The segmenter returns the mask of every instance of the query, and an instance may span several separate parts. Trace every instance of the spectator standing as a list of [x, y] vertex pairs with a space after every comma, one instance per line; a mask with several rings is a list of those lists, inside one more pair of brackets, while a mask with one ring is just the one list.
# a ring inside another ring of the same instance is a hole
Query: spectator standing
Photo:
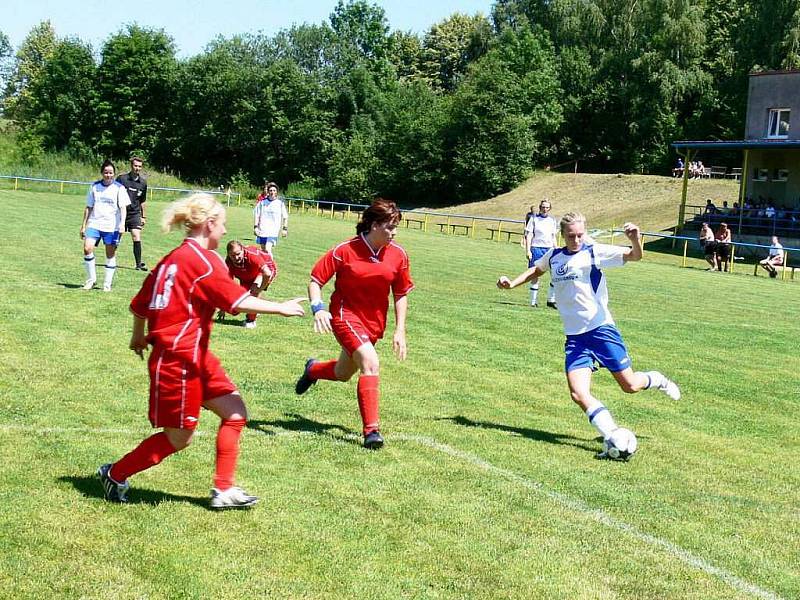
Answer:
[[[556, 297], [566, 336], [565, 351], [565, 369], [571, 398], [583, 411], [604, 439], [608, 438], [617, 426], [610, 412], [591, 392], [592, 375], [597, 363], [609, 370], [622, 390], [628, 393], [635, 393], [645, 389], [656, 389], [677, 401], [680, 397], [680, 391], [677, 385], [658, 371], [634, 372], [623, 340], [608, 309], [608, 290], [602, 269], [620, 267], [628, 262], [640, 260], [643, 255], [639, 227], [628, 222], [624, 226], [624, 232], [633, 245], [629, 248], [600, 244], [585, 244], [586, 220], [580, 213], [567, 213], [561, 218], [560, 227], [565, 243], [565, 248], [551, 249], [530, 268], [512, 280], [502, 275], [496, 285], [502, 289], [511, 289], [550, 270], [556, 289]], [[611, 458], [603, 452], [597, 458]]]
[[[538, 213], [531, 216], [526, 223], [523, 241], [528, 261], [528, 268], [534, 266], [535, 262], [550, 250], [556, 247], [556, 240], [558, 229], [558, 222], [550, 215], [551, 205], [549, 199], [545, 198], [540, 203]], [[531, 278], [530, 283], [530, 304], [533, 308], [538, 306], [538, 298], [539, 286], [537, 278]], [[548, 292], [547, 307], [557, 308], [553, 284], [551, 279]]]
[[258, 198], [254, 211], [254, 231], [256, 238], [256, 242], [260, 245], [262, 250], [271, 254], [273, 246], [277, 244], [279, 236], [285, 238], [288, 234], [288, 212], [285, 204], [279, 194], [278, 186], [273, 182], [269, 182], [264, 185], [263, 192]]
[[716, 271], [718, 268], [718, 264], [716, 256], [716, 241], [714, 233], [709, 224], [704, 222], [701, 227], [699, 237], [700, 244], [704, 251], [704, 256], [710, 267], [707, 271]]
[[713, 203], [711, 198], [708, 198], [707, 201], [704, 211], [703, 215], [713, 215], [717, 214], [717, 208]]
[[221, 421], [216, 440], [216, 466], [210, 503], [212, 509], [245, 508], [256, 503], [258, 498], [233, 485], [239, 450], [239, 440], [247, 418], [246, 407], [235, 385], [226, 374], [218, 359], [208, 348], [214, 310], [218, 308], [231, 312], [242, 311], [277, 314], [288, 317], [305, 315], [299, 299], [277, 303], [256, 298], [232, 281], [221, 257], [215, 251], [225, 233], [226, 209], [209, 194], [196, 193], [171, 205], [165, 212], [162, 224], [165, 231], [181, 226], [188, 233], [182, 244], [165, 256], [145, 279], [142, 287], [129, 305], [134, 318], [130, 348], [142, 358], [149, 345], [153, 347], [147, 363], [150, 376], [149, 418], [152, 426], [163, 430], [144, 440], [133, 450], [116, 462], [102, 465], [97, 473], [102, 483], [106, 500], [113, 502], [127, 502], [128, 478], [155, 465], [189, 445], [199, 420], [201, 408], [206, 408], [220, 417]]
[[[392, 346], [399, 360], [405, 360], [407, 352], [405, 327], [408, 302], [407, 295], [414, 287], [410, 275], [409, 260], [405, 250], [393, 241], [402, 215], [394, 202], [377, 198], [364, 212], [356, 228], [356, 236], [337, 245], [320, 258], [312, 269], [308, 292], [314, 317], [314, 328], [317, 333], [333, 333], [342, 348], [338, 359], [325, 361], [308, 360], [295, 388], [296, 394], [303, 394], [319, 380], [347, 381], [358, 371], [357, 398], [362, 421], [365, 448], [377, 449], [383, 446], [379, 420], [379, 358], [374, 345], [384, 336], [390, 291], [394, 297], [395, 327]], [[336, 278], [329, 311], [322, 300], [321, 289], [335, 274]]]
[[771, 278], [777, 277], [778, 272], [777, 267], [782, 266], [784, 263], [785, 252], [777, 236], [772, 236], [771, 241], [771, 245], [769, 251], [769, 255], [764, 259], [759, 262], [759, 265], [766, 270]]
[[728, 264], [731, 257], [731, 246], [732, 236], [727, 224], [723, 222], [720, 225], [715, 236], [716, 244], [716, 255], [718, 263], [718, 270], [727, 272], [730, 269]]
[[136, 270], [147, 271], [147, 267], [142, 260], [141, 233], [146, 223], [145, 206], [147, 195], [147, 181], [141, 173], [143, 165], [143, 159], [135, 155], [130, 161], [130, 172], [119, 175], [116, 180], [125, 187], [130, 199], [130, 204], [126, 212], [125, 231], [130, 232], [133, 242], [133, 250]]
[[[236, 240], [231, 240], [226, 246], [226, 263], [231, 277], [239, 280], [240, 285], [249, 292], [252, 296], [257, 297], [272, 283], [277, 275], [277, 268], [272, 256], [268, 253], [261, 250], [256, 246], [244, 247], [242, 243]], [[243, 326], [251, 330], [256, 327], [256, 313], [247, 313]]]
[[673, 177], [681, 177], [683, 174], [685, 164], [682, 158], [679, 157], [675, 166], [672, 171]]
[[114, 179], [115, 171], [114, 163], [106, 159], [101, 166], [102, 179], [92, 184], [88, 193], [79, 235], [83, 241], [84, 265], [87, 277], [83, 290], [92, 290], [96, 281], [96, 267], [94, 249], [102, 238], [105, 247], [106, 259], [103, 292], [111, 292], [116, 266], [116, 250], [126, 222], [126, 210], [131, 201], [124, 187]]

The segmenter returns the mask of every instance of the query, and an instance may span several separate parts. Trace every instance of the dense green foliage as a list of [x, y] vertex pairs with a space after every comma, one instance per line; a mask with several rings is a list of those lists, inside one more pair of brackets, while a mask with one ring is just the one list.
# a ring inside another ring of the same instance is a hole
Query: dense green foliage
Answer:
[[327, 22], [298, 25], [272, 36], [247, 35], [215, 39], [200, 55], [178, 60], [172, 40], [162, 31], [131, 25], [107, 38], [96, 61], [90, 49], [77, 39], [59, 39], [48, 21], [35, 27], [14, 55], [0, 31], [0, 77], [4, 85], [3, 114], [16, 122], [25, 154], [34, 160], [43, 148], [65, 150], [84, 156], [144, 154], [153, 165], [201, 183], [269, 179], [316, 188], [326, 197], [362, 200], [376, 194], [391, 196], [408, 205], [464, 202], [513, 189], [536, 167], [576, 159], [586, 168], [604, 172], [667, 172], [671, 140], [740, 137], [744, 118], [748, 75], [752, 70], [800, 67], [800, 10], [794, 0], [495, 0], [491, 16], [452, 14], [419, 36], [391, 29], [382, 8], [365, 0], [338, 0]]
[[[332, 358], [339, 352], [333, 336], [314, 334], [311, 319], [259, 318], [257, 330], [244, 330], [236, 317], [215, 325], [210, 345], [244, 395], [250, 420], [243, 437], [237, 482], [263, 499], [251, 512], [218, 514], [207, 509], [218, 419], [205, 410], [193, 445], [132, 479], [129, 506], [105, 504], [94, 469], [119, 457], [151, 432], [147, 422], [148, 366], [128, 349], [131, 316], [127, 307], [144, 276], [133, 269], [130, 237], [123, 238], [113, 293], [78, 290], [84, 278], [79, 230], [82, 197], [0, 190], [2, 236], [0, 300], [0, 597], [9, 599], [96, 598], [476, 599], [695, 600], [795, 599], [799, 597], [797, 491], [800, 486], [800, 432], [797, 363], [797, 283], [739, 274], [705, 273], [700, 258], [684, 270], [648, 251], [642, 262], [607, 271], [612, 307], [637, 369], [662, 369], [682, 385], [683, 398], [675, 403], [655, 391], [626, 396], [604, 369], [594, 375], [593, 392], [639, 437], [640, 451], [628, 464], [597, 461], [598, 435], [569, 398], [564, 379], [561, 323], [554, 311], [527, 307], [527, 290], [497, 291], [494, 278], [525, 268], [520, 246], [400, 229], [397, 239], [409, 253], [416, 288], [409, 298], [407, 361], [395, 360], [389, 339], [380, 343], [383, 430], [388, 444], [379, 453], [362, 450], [355, 383], [321, 382], [301, 398], [292, 387], [307, 357]], [[323, 251], [353, 233], [354, 222], [292, 213], [289, 237], [275, 249], [280, 273], [266, 297], [283, 299], [304, 294], [311, 265]], [[146, 227], [144, 256], [151, 265], [182, 237]], [[228, 239], [252, 235], [252, 214], [245, 208], [229, 210]], [[149, 210], [154, 225], [164, 205], [157, 198]]]

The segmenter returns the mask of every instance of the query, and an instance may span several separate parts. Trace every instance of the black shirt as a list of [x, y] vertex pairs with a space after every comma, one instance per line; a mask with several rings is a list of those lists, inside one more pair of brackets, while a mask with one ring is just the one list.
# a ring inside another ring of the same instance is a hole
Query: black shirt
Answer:
[[131, 204], [127, 209], [128, 214], [141, 212], [141, 204], [146, 203], [147, 185], [146, 179], [140, 175], [136, 178], [132, 177], [131, 173], [125, 173], [117, 176], [117, 181], [125, 187], [129, 195]]

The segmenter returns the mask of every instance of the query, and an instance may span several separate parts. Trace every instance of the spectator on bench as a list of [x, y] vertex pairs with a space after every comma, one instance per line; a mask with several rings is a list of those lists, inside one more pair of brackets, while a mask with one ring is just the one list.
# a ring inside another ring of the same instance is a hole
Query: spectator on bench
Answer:
[[678, 158], [676, 166], [672, 170], [673, 177], [680, 177], [683, 175], [684, 167], [684, 162], [682, 158]]
[[712, 215], [717, 214], [717, 208], [713, 203], [711, 198], [708, 198], [707, 201], [704, 211], [703, 215]]
[[769, 254], [766, 258], [760, 261], [759, 265], [766, 270], [771, 278], [777, 277], [778, 271], [776, 267], [783, 266], [784, 262], [784, 252], [783, 247], [777, 236], [772, 236], [772, 243], [770, 247]]
[[717, 270], [716, 249], [716, 242], [714, 234], [708, 223], [703, 222], [699, 234], [699, 242], [704, 251], [704, 256], [710, 267], [707, 271], [713, 271]]
[[728, 263], [731, 258], [731, 243], [732, 239], [731, 232], [726, 223], [722, 222], [719, 227], [716, 234], [716, 256], [719, 270], [727, 272], [729, 270]]

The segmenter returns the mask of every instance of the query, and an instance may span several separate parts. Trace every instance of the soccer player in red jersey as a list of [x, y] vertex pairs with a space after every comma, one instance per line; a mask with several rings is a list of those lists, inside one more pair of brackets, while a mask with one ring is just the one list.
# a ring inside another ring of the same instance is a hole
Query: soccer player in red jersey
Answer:
[[165, 231], [182, 225], [188, 234], [181, 245], [166, 255], [150, 273], [130, 305], [134, 318], [130, 348], [142, 358], [148, 346], [153, 346], [148, 361], [150, 380], [149, 416], [152, 426], [163, 430], [142, 441], [138, 447], [114, 463], [101, 466], [98, 471], [107, 501], [126, 502], [129, 477], [159, 463], [168, 456], [189, 446], [203, 406], [221, 417], [216, 442], [216, 467], [211, 498], [212, 509], [243, 508], [253, 505], [259, 499], [234, 486], [234, 477], [239, 450], [239, 439], [247, 417], [246, 407], [235, 385], [228, 377], [217, 358], [208, 348], [213, 316], [217, 307], [233, 313], [240, 311], [277, 314], [288, 317], [305, 315], [300, 298], [280, 303], [255, 298], [232, 280], [223, 260], [215, 251], [225, 231], [226, 209], [209, 194], [195, 194], [170, 206], [165, 212], [162, 224]]
[[[400, 360], [405, 360], [407, 352], [405, 327], [407, 310], [407, 295], [414, 287], [410, 276], [408, 255], [394, 240], [401, 214], [395, 203], [378, 198], [364, 212], [356, 228], [356, 236], [336, 246], [320, 258], [312, 270], [308, 293], [314, 315], [314, 329], [319, 333], [333, 333], [342, 348], [339, 359], [326, 361], [308, 360], [303, 374], [296, 383], [296, 394], [302, 394], [318, 380], [348, 381], [358, 370], [357, 397], [363, 425], [364, 447], [377, 450], [384, 444], [379, 425], [379, 359], [374, 345], [384, 336], [390, 289], [393, 294], [396, 324], [393, 339], [393, 349]], [[321, 300], [321, 288], [335, 275], [335, 288], [330, 300], [330, 310]]]
[[[249, 291], [252, 296], [256, 297], [272, 283], [277, 275], [277, 267], [272, 256], [256, 246], [244, 247], [238, 240], [231, 240], [227, 245], [227, 254], [226, 263], [231, 277], [239, 280], [241, 286]], [[247, 313], [244, 323], [245, 328], [256, 328], [256, 313]]]

